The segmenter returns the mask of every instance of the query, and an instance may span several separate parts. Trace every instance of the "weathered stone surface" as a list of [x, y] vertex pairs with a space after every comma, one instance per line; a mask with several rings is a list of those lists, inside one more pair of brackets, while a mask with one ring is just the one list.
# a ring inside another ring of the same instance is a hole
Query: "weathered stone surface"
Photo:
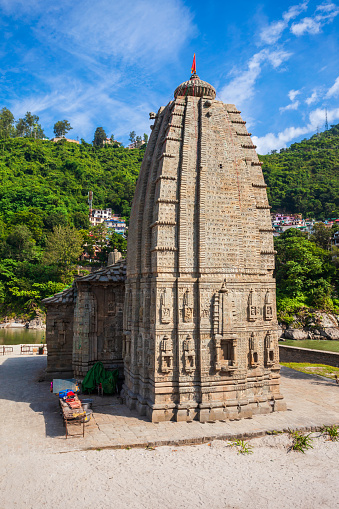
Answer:
[[121, 377], [123, 376], [122, 344], [124, 293], [124, 284], [126, 272], [126, 261], [120, 259], [116, 264], [77, 279], [71, 288], [52, 297], [44, 300], [47, 309], [46, 318], [47, 327], [46, 332], [46, 338], [48, 349], [48, 365], [47, 372], [56, 376], [71, 375], [82, 378], [96, 361], [101, 361], [107, 369], [119, 368]]
[[304, 340], [309, 338], [309, 333], [307, 330], [301, 329], [286, 329], [284, 333], [284, 337], [287, 339], [298, 340]]
[[325, 327], [324, 329], [320, 330], [320, 334], [326, 338], [330, 340], [339, 340], [339, 328], [337, 327]]
[[260, 405], [261, 411], [271, 412], [273, 404], [284, 408], [279, 388], [279, 371], [275, 295], [273, 239], [266, 190], [259, 160], [239, 112], [234, 105], [216, 101], [214, 88], [194, 75], [175, 90], [175, 99], [157, 113], [142, 165], [133, 203], [129, 230], [124, 322], [124, 367], [125, 373], [124, 396], [128, 406], [148, 416], [153, 421], [198, 419], [203, 422], [229, 418], [250, 417]]

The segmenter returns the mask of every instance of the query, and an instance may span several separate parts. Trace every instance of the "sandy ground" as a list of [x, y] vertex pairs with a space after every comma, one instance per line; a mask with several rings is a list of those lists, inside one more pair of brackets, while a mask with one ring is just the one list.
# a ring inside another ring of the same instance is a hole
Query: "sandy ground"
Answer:
[[14, 454], [1, 458], [0, 475], [1, 484], [0, 499], [0, 509], [23, 508], [64, 508], [68, 507], [132, 509], [137, 508], [193, 508], [197, 507], [214, 509], [236, 508], [261, 509], [280, 508], [337, 508], [339, 499], [338, 464], [339, 443], [325, 441], [324, 437], [314, 438], [314, 449], [305, 453], [287, 452], [290, 440], [287, 435], [265, 437], [251, 440], [253, 454], [241, 456], [234, 447], [229, 447], [226, 442], [215, 441], [208, 445], [180, 447], [160, 447], [154, 450], [141, 449], [84, 451], [65, 453]]
[[[144, 448], [119, 450], [101, 449], [99, 441], [97, 450], [86, 450], [87, 440], [76, 438], [65, 440], [59, 414], [52, 395], [47, 393], [45, 383], [38, 383], [35, 378], [45, 361], [38, 357], [27, 359], [0, 359], [0, 509], [25, 509], [104, 508], [124, 509], [193, 508], [224, 509], [229, 508], [250, 509], [339, 508], [339, 442], [331, 442], [319, 433], [313, 433], [313, 448], [304, 453], [289, 451], [292, 439], [286, 434], [251, 439], [252, 454], [242, 455], [226, 441], [216, 440], [208, 444], [182, 447], [164, 446], [149, 450]], [[331, 385], [322, 386], [330, 401], [335, 401], [338, 387]], [[285, 412], [280, 419], [293, 414]], [[313, 394], [311, 384], [309, 397]]]

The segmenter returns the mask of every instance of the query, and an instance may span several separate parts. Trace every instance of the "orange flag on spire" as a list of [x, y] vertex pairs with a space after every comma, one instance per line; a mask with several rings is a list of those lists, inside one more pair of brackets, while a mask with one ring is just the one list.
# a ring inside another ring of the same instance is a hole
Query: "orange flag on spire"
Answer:
[[194, 53], [193, 61], [191, 69], [191, 73], [194, 74], [196, 73], [196, 57]]

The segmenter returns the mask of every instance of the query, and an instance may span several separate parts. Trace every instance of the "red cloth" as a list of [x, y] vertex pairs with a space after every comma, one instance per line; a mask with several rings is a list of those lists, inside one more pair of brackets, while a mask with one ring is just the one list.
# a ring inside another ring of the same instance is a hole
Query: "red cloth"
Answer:
[[196, 73], [196, 57], [194, 53], [193, 61], [191, 69], [191, 73], [194, 74], [192, 73]]

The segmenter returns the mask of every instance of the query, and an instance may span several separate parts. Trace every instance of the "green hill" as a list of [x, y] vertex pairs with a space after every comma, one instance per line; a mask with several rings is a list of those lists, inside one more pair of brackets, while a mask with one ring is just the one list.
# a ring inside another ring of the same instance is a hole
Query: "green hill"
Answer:
[[43, 230], [50, 231], [55, 225], [69, 224], [81, 229], [88, 226], [88, 211], [87, 194], [90, 189], [94, 194], [93, 208], [111, 207], [115, 211], [128, 219], [135, 186], [144, 152], [142, 149], [130, 150], [108, 146], [100, 148], [84, 143], [80, 145], [73, 143], [62, 142], [56, 143], [26, 138], [13, 138], [0, 141], [0, 179], [2, 191], [0, 197], [0, 216], [2, 225], [25, 222], [25, 214], [33, 213], [36, 217], [41, 219], [40, 224]]
[[272, 154], [259, 157], [263, 164], [262, 168], [268, 188], [269, 201], [273, 211], [300, 212], [306, 217], [312, 217], [323, 220], [327, 218], [339, 218], [339, 124], [333, 126], [328, 130], [301, 142], [292, 144], [288, 149], [280, 149], [280, 153]]

